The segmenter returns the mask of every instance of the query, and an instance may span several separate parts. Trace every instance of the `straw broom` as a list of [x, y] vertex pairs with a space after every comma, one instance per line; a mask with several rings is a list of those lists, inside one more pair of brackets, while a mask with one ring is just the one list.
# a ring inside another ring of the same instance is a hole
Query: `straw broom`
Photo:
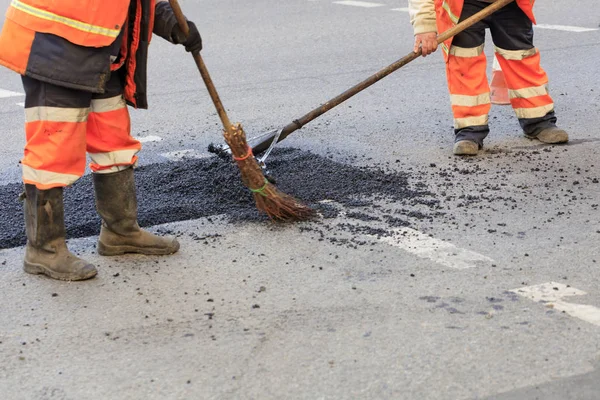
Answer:
[[[240, 170], [242, 182], [252, 192], [258, 210], [264, 212], [273, 220], [286, 221], [296, 221], [309, 219], [315, 213], [312, 209], [298, 200], [280, 191], [266, 179], [260, 166], [252, 153], [252, 148], [248, 145], [244, 131], [240, 123], [233, 125], [230, 121], [202, 58], [198, 52], [193, 55], [195, 61], [224, 127], [224, 137]], [[169, 0], [182, 32], [187, 36], [189, 32], [189, 26], [177, 0]]]

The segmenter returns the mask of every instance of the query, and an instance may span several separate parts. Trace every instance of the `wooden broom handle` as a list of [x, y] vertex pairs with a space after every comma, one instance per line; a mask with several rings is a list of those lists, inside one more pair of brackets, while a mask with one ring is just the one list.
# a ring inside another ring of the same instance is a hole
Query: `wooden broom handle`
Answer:
[[[198, 69], [210, 95], [225, 130], [229, 132], [231, 130], [232, 126], [227, 114], [205, 64], [199, 52], [192, 54]], [[177, 0], [169, 0], [170, 5], [178, 22], [180, 28], [186, 37], [189, 35], [189, 26], [185, 17]]]

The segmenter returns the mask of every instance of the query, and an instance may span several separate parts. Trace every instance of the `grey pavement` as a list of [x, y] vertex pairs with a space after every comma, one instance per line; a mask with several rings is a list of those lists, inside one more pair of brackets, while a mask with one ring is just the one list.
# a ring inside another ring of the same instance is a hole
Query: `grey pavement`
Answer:
[[[440, 200], [440, 216], [412, 221], [411, 231], [398, 231], [398, 237], [381, 237], [347, 227], [365, 225], [349, 212], [379, 216], [384, 209], [402, 216], [421, 209], [378, 200], [332, 219], [289, 225], [260, 222], [233, 223], [224, 215], [152, 227], [154, 231], [176, 233], [182, 244], [181, 252], [169, 257], [124, 256], [106, 259], [95, 254], [95, 237], [69, 240], [70, 248], [99, 267], [99, 277], [87, 282], [65, 283], [24, 274], [21, 269], [23, 248], [0, 249], [0, 399], [600, 399], [600, 292], [598, 283], [600, 258], [600, 77], [600, 31], [577, 32], [536, 28], [536, 41], [550, 79], [560, 125], [572, 134], [569, 146], [545, 146], [523, 138], [510, 108], [494, 107], [491, 117], [492, 131], [483, 153], [469, 160], [452, 157], [452, 122], [441, 54], [419, 59], [289, 137], [284, 144], [359, 166], [379, 166], [411, 173], [413, 185], [423, 185]], [[329, 0], [252, 1], [224, 0], [217, 2], [181, 0], [183, 9], [201, 30], [205, 44], [203, 55], [232, 119], [243, 123], [247, 131], [258, 133], [284, 125], [411, 51], [412, 35], [407, 13], [392, 9], [406, 7], [405, 0], [372, 0], [382, 6], [368, 8], [337, 4]], [[163, 140], [145, 143], [140, 164], [163, 163], [168, 152], [190, 149], [205, 155], [208, 143], [221, 141], [219, 122], [190, 56], [156, 37], [150, 49], [150, 111], [132, 111], [134, 136], [159, 136]], [[0, 148], [0, 184], [19, 182], [23, 135], [22, 96], [0, 98], [3, 144]], [[596, 0], [536, 2], [539, 24], [598, 28], [600, 11]], [[21, 92], [19, 76], [0, 69], [0, 89]], [[549, 290], [541, 303], [517, 290], [540, 285]], [[389, 229], [381, 219], [367, 224]], [[565, 292], [584, 291], [567, 298]], [[10, 1], [0, 0], [0, 10]]]

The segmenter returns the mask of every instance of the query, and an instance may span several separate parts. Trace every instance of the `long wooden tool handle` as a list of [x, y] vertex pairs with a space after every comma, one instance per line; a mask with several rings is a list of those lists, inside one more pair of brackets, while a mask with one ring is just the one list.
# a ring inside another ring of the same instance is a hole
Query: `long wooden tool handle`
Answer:
[[[417, 52], [412, 52], [353, 87], [303, 116], [287, 125], [283, 128], [279, 137], [278, 142], [284, 139], [290, 134], [360, 92], [422, 55], [420, 50]], [[515, 0], [498, 0], [479, 12], [461, 22], [454, 27], [446, 31], [438, 36], [438, 44], [440, 44], [478, 22], [484, 19], [506, 5]], [[260, 148], [254, 148], [256, 154], [268, 147], [268, 144], [260, 144]]]
[[[198, 69], [216, 109], [225, 130], [228, 131], [231, 129], [232, 125], [230, 121], [213, 82], [201, 56], [199, 53], [194, 53], [193, 57], [196, 63]], [[169, 0], [169, 2], [177, 20], [179, 26], [186, 37], [189, 35], [189, 26], [185, 17], [177, 0]]]

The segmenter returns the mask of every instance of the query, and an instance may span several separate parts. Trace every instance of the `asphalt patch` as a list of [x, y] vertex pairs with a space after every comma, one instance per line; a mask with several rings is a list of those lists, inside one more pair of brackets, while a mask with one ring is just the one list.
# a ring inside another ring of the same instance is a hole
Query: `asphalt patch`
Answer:
[[[232, 162], [216, 157], [205, 159], [189, 159], [182, 161], [153, 164], [137, 168], [135, 174], [139, 207], [139, 224], [146, 227], [170, 222], [187, 220], [226, 214], [232, 223], [248, 221], [268, 221], [267, 217], [258, 212], [250, 192], [242, 185], [238, 169]], [[344, 164], [325, 157], [297, 149], [283, 148], [273, 152], [268, 163], [269, 173], [277, 178], [279, 189], [307, 203], [321, 214], [321, 218], [335, 218], [338, 214], [338, 208], [320, 202], [327, 200], [349, 207], [365, 207], [379, 200], [398, 202], [405, 205], [431, 205], [430, 194], [423, 185], [411, 185], [409, 173], [386, 170], [378, 167], [368, 168]], [[65, 191], [65, 209], [67, 233], [69, 238], [93, 236], [99, 234], [100, 220], [95, 210], [91, 177], [88, 173]], [[18, 198], [22, 191], [22, 183], [4, 185], [0, 190], [0, 248], [9, 248], [24, 245], [26, 240], [23, 218], [22, 205]], [[365, 214], [354, 213], [352, 218], [367, 221], [373, 218]], [[397, 224], [403, 226], [408, 224], [406, 220], [399, 218]], [[414, 213], [411, 217], [426, 218], [426, 214]]]

